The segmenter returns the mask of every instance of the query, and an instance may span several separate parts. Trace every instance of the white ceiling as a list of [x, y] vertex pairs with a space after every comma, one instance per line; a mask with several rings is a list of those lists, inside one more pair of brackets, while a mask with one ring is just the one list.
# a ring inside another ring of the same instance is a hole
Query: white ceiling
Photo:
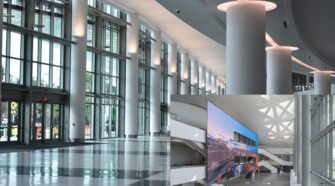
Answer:
[[105, 0], [106, 2], [110, 2], [119, 6], [127, 11], [137, 12], [147, 21], [149, 25], [153, 25], [169, 38], [171, 40], [177, 43], [179, 47], [189, 52], [192, 56], [194, 58], [199, 61], [200, 64], [204, 64], [213, 72], [220, 77], [224, 77], [225, 67], [225, 52], [226, 50], [224, 45], [220, 44], [187, 24], [173, 14], [161, 5], [155, 0]]
[[258, 134], [260, 145], [265, 146], [287, 147], [293, 145], [293, 130], [295, 114], [294, 113], [294, 104], [295, 106], [294, 96], [288, 95], [286, 96], [215, 96], [173, 96], [171, 101], [187, 103], [199, 106], [203, 108], [207, 106], [207, 101], [210, 101], [222, 109], [234, 118]]
[[[266, 30], [278, 44], [295, 46], [299, 47], [299, 51], [294, 52], [293, 55], [307, 64], [323, 70], [326, 66], [328, 70], [333, 70], [335, 66], [332, 59], [335, 59], [335, 54], [333, 51], [335, 23], [332, 18], [335, 14], [332, 8], [335, 3], [333, 0], [325, 0], [321, 2], [313, 0], [268, 0], [277, 4], [277, 9], [267, 12], [266, 21]], [[226, 13], [218, 10], [216, 5], [233, 0], [156, 0], [167, 9], [173, 13], [176, 8], [182, 10], [178, 15], [179, 18], [198, 30], [222, 44], [226, 45], [225, 31], [226, 29]], [[292, 70], [299, 73], [308, 74], [311, 70], [295, 63], [292, 63]]]

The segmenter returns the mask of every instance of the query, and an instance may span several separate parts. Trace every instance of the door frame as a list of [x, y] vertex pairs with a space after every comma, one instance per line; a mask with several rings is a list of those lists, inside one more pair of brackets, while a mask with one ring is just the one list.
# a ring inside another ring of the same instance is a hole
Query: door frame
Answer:
[[[63, 114], [64, 105], [60, 103], [52, 102], [44, 102], [38, 101], [32, 103], [32, 115], [30, 127], [30, 131], [32, 135], [30, 138], [30, 142], [33, 144], [44, 144], [60, 142], [63, 140], [63, 118], [64, 118]], [[36, 133], [35, 126], [34, 126], [36, 122], [36, 104], [41, 104], [42, 106], [42, 114], [41, 112], [42, 117], [41, 122], [42, 134], [41, 139], [36, 139]], [[59, 128], [58, 134], [58, 138], [54, 139], [53, 136], [53, 111], [54, 105], [58, 105], [59, 107], [59, 119], [58, 130]], [[46, 105], [50, 105], [50, 137], [49, 139], [45, 139], [45, 132], [46, 128], [45, 125], [46, 109]]]

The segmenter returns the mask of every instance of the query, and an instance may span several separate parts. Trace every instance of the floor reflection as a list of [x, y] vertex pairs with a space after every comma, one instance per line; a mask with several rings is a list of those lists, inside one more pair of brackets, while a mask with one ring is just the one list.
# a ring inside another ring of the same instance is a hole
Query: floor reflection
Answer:
[[104, 144], [100, 144], [38, 150], [31, 150], [16, 152], [4, 153], [0, 153], [0, 185], [144, 185], [152, 185], [157, 186], [169, 185], [169, 146], [169, 138], [163, 137], [140, 137], [137, 139], [115, 139], [99, 141]]

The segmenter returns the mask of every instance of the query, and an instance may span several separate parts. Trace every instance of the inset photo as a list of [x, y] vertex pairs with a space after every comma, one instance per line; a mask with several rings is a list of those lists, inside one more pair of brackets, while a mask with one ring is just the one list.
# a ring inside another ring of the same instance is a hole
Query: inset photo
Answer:
[[261, 95], [259, 96], [173, 96], [171, 99], [171, 114], [170, 118], [171, 142], [171, 185], [227, 185], [231, 186], [254, 185], [266, 185], [285, 186], [290, 185], [290, 175], [293, 168], [294, 129], [296, 121], [296, 97], [291, 95], [283, 96], [269, 96]]

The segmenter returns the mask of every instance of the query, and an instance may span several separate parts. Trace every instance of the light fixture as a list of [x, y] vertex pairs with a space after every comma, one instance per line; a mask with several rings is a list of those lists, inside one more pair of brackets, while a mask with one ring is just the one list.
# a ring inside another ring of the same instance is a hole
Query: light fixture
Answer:
[[271, 51], [280, 50], [285, 49], [283, 50], [296, 51], [300, 49], [298, 47], [286, 46], [273, 46], [269, 47], [266, 47], [266, 51]]
[[316, 74], [330, 74], [330, 75], [334, 73], [335, 73], [335, 71], [313, 71], [309, 73]]
[[256, 1], [240, 0], [236, 0], [238, 1], [234, 1], [223, 3], [217, 6], [217, 8], [221, 11], [226, 12], [231, 8], [236, 6], [243, 5], [257, 4], [262, 5], [264, 6], [266, 11], [269, 11], [274, 9], [278, 6], [275, 3], [263, 1]]

